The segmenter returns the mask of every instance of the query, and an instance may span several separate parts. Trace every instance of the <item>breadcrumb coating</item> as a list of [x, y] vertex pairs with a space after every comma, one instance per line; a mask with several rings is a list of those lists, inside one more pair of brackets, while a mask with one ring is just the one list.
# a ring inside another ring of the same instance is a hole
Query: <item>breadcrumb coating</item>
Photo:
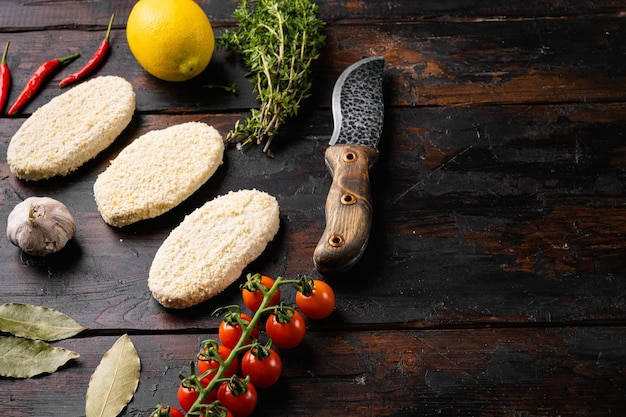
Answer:
[[198, 122], [190, 122], [176, 125], [160, 130], [153, 130], [136, 139], [119, 153], [106, 170], [100, 174], [94, 184], [94, 196], [100, 213], [105, 222], [116, 227], [123, 227], [142, 220], [156, 217], [174, 208], [200, 188], [216, 171], [223, 162], [224, 144], [222, 137], [216, 129], [204, 123]]
[[7, 149], [7, 161], [12, 174], [23, 180], [36, 181], [69, 174], [110, 146], [131, 121], [136, 107], [136, 97], [131, 84], [122, 77], [114, 76], [101, 76], [82, 83], [62, 94], [55, 97], [39, 108], [25, 121], [12, 138]]
[[155, 299], [165, 307], [179, 309], [191, 307], [207, 300], [216, 295], [233, 283], [241, 276], [244, 269], [264, 251], [268, 243], [272, 241], [279, 229], [279, 205], [274, 197], [264, 192], [256, 190], [239, 190], [213, 199], [191, 213], [173, 230], [157, 251], [149, 272], [148, 285]]

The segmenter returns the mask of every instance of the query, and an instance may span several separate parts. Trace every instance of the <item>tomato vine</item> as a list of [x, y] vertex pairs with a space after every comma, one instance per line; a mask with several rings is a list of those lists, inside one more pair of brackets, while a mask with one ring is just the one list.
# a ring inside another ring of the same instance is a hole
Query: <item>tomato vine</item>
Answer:
[[[196, 357], [198, 363], [190, 362], [189, 375], [180, 374], [181, 382], [178, 393], [179, 405], [184, 410], [184, 414], [174, 407], [157, 405], [151, 416], [199, 416], [248, 417], [257, 405], [257, 388], [268, 388], [278, 381], [282, 370], [282, 359], [273, 347], [283, 350], [295, 348], [304, 338], [306, 331], [304, 316], [312, 319], [329, 317], [335, 306], [335, 294], [327, 283], [304, 276], [297, 279], [271, 278], [258, 274], [248, 274], [246, 283], [240, 286], [244, 304], [253, 312], [252, 316], [244, 313], [239, 305], [231, 305], [217, 309], [213, 314], [224, 314], [218, 333], [220, 341], [209, 339], [202, 342], [202, 346]], [[291, 285], [297, 287], [296, 302], [298, 310], [301, 304], [298, 300], [302, 297], [307, 298], [307, 306], [299, 311], [280, 300], [280, 286]], [[268, 340], [264, 344], [259, 341], [259, 327], [264, 329]], [[242, 372], [237, 374], [240, 358]], [[250, 305], [244, 301], [252, 299], [254, 303]]]

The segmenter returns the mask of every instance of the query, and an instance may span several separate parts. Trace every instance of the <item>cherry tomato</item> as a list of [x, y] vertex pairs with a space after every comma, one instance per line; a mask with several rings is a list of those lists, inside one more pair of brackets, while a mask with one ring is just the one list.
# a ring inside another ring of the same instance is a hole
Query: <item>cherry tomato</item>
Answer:
[[[242, 335], [243, 331], [240, 325], [235, 322], [231, 323], [232, 316], [227, 316], [220, 324], [218, 331], [218, 336], [223, 345], [231, 349], [233, 349], [239, 341]], [[252, 320], [252, 317], [244, 313], [240, 313], [240, 317], [244, 322], [248, 322]], [[257, 339], [259, 334], [258, 329], [254, 328], [250, 336]], [[239, 313], [231, 313], [235, 315]], [[249, 339], [246, 343], [250, 343]]]
[[213, 404], [207, 407], [207, 408], [202, 415], [206, 417], [234, 417], [232, 413], [225, 407], [218, 403], [217, 404]]
[[150, 417], [184, 417], [184, 413], [178, 409], [175, 408], [170, 406], [160, 406], [160, 407], [151, 413]]
[[297, 310], [290, 309], [288, 314], [280, 312], [275, 312], [269, 315], [266, 321], [266, 332], [271, 339], [274, 345], [280, 349], [290, 349], [296, 347], [304, 338], [306, 330], [306, 324], [301, 314]]
[[[210, 349], [217, 349], [217, 353], [223, 361], [227, 359], [232, 350], [226, 346], [220, 345], [212, 345], [214, 346], [204, 348], [203, 353], [198, 355], [198, 370], [201, 375], [213, 368], [215, 371], [208, 374], [201, 382], [203, 386], [207, 386], [214, 377], [221, 364], [217, 359], [213, 358], [207, 360], [207, 356], [203, 355], [208, 355]], [[229, 378], [237, 372], [239, 364], [238, 360], [236, 357], [222, 376], [224, 378]]]
[[231, 412], [234, 417], [247, 417], [252, 413], [256, 406], [258, 398], [256, 389], [253, 384], [249, 382], [245, 383], [242, 379], [237, 378], [234, 380], [221, 384], [218, 390], [218, 400]]
[[184, 417], [184, 413], [182, 411], [172, 407], [171, 406], [169, 410], [170, 416], [171, 417]]
[[311, 280], [310, 283], [312, 288], [310, 293], [298, 291], [296, 294], [296, 305], [304, 315], [312, 319], [322, 319], [328, 317], [333, 311], [335, 307], [335, 295], [333, 290], [326, 282], [319, 280]]
[[[257, 275], [249, 279], [248, 283], [244, 284], [242, 288], [242, 295], [243, 301], [247, 308], [254, 312], [258, 311], [264, 299], [264, 294], [260, 289], [256, 288], [251, 292], [249, 288], [258, 284], [250, 284], [251, 280], [257, 280], [257, 283], [264, 286], [267, 291], [275, 284], [275, 280], [267, 276], [260, 276], [258, 273]], [[267, 306], [272, 306], [280, 304], [280, 290], [278, 287], [268, 302]]]
[[252, 348], [244, 354], [241, 363], [242, 371], [243, 375], [248, 376], [255, 387], [262, 388], [266, 388], [275, 384], [278, 380], [282, 372], [282, 361], [277, 352], [270, 348], [266, 351], [267, 356], [263, 357], [261, 349]]
[[[188, 412], [198, 398], [199, 394], [194, 387], [189, 385], [183, 380], [179, 386], [177, 395], [179, 404], [182, 409], [186, 412]], [[215, 401], [217, 392], [214, 390], [204, 399], [203, 404], [209, 404]], [[204, 387], [208, 386], [208, 382], [203, 381], [202, 379], [201, 384]]]
[[182, 382], [179, 387], [177, 395], [179, 404], [185, 412], [189, 411], [195, 402], [198, 398], [198, 394], [195, 388], [188, 386], [183, 382]]

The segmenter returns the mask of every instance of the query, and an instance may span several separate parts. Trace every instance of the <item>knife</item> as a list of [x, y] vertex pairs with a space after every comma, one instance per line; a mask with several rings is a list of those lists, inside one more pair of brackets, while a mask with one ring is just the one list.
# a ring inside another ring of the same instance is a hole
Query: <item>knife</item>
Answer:
[[384, 64], [384, 57], [369, 57], [361, 60], [349, 66], [337, 80], [332, 93], [332, 111], [334, 122], [334, 129], [325, 156], [325, 163], [332, 176], [332, 181], [325, 205], [326, 227], [314, 251], [313, 260], [318, 271], [323, 275], [343, 273], [353, 267], [361, 257], [367, 245], [370, 233], [373, 211], [369, 171], [378, 158], [378, 144], [382, 132], [384, 113], [384, 105], [382, 87]]

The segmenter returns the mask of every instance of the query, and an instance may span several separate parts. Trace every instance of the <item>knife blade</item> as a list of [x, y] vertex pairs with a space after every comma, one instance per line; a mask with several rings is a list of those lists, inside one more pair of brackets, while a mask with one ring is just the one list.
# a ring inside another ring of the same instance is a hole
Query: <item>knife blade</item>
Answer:
[[332, 181], [325, 204], [326, 227], [314, 251], [313, 259], [316, 268], [322, 275], [337, 274], [345, 272], [354, 266], [362, 256], [369, 239], [373, 211], [369, 171], [378, 158], [378, 145], [382, 131], [384, 115], [384, 106], [382, 85], [384, 66], [384, 57], [371, 57], [360, 60], [346, 68], [336, 81], [332, 95], [332, 111], [334, 122], [334, 127], [329, 146], [325, 152], [325, 163], [332, 176]]

